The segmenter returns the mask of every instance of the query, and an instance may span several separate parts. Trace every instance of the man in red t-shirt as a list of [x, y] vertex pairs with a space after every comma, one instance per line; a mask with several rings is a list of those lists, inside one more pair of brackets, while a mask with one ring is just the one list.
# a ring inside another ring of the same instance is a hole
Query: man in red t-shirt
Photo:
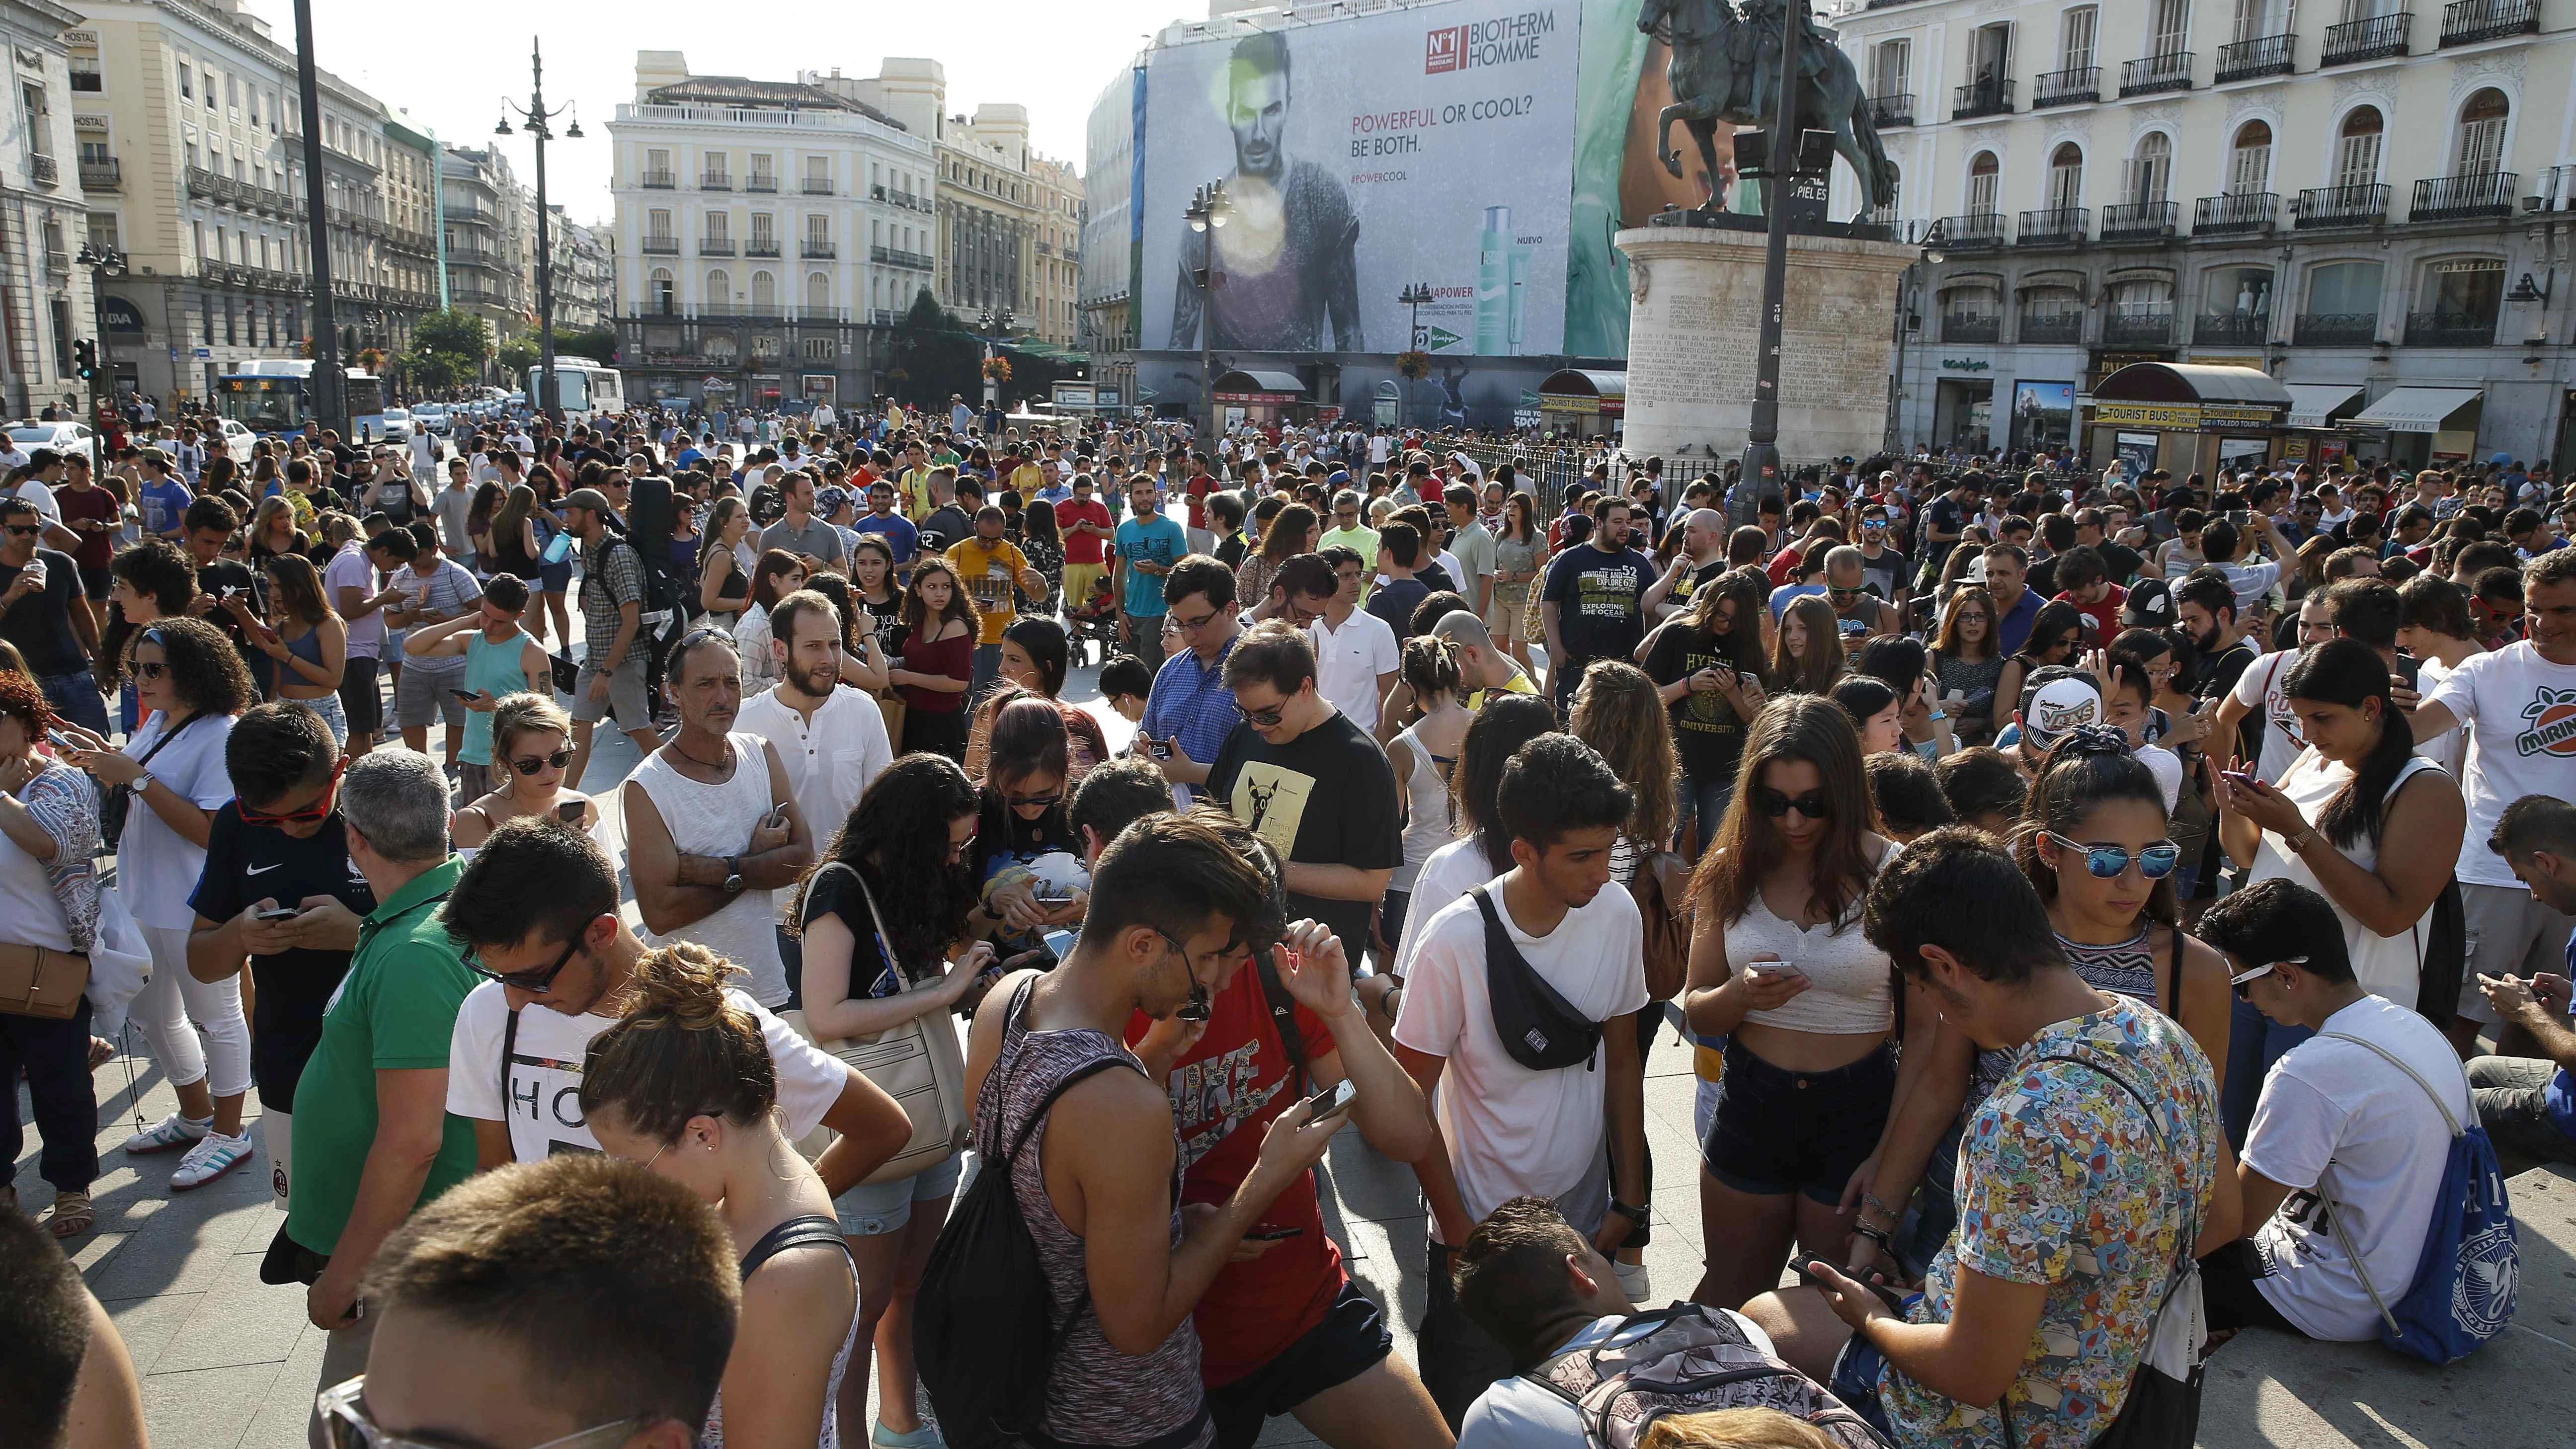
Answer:
[[[1314, 1091], [1352, 1082], [1352, 1116], [1366, 1142], [1390, 1158], [1407, 1162], [1435, 1145], [1429, 1113], [1419, 1090], [1368, 1025], [1353, 997], [1348, 960], [1329, 926], [1303, 919], [1290, 924], [1275, 952], [1277, 995], [1250, 962], [1213, 994], [1206, 1023], [1134, 1015], [1126, 1036], [1151, 1076], [1166, 1082], [1181, 1143], [1182, 1203], [1222, 1203], [1251, 1171], [1272, 1121], [1300, 1097], [1300, 1074], [1280, 1023], [1290, 1022], [1303, 1047], [1303, 1076]], [[1268, 1418], [1287, 1413], [1335, 1448], [1444, 1443], [1439, 1412], [1411, 1365], [1395, 1357], [1380, 1308], [1351, 1282], [1339, 1250], [1326, 1234], [1312, 1173], [1282, 1194], [1200, 1299], [1192, 1317], [1201, 1342], [1201, 1371], [1220, 1449], [1251, 1449]], [[1228, 821], [1224, 829], [1241, 850], [1270, 854], [1249, 831]]]
[[111, 585], [110, 567], [121, 509], [117, 495], [91, 481], [88, 457], [75, 453], [66, 459], [64, 484], [53, 494], [65, 526], [80, 536], [80, 544], [71, 552], [80, 572], [86, 597], [94, 604], [105, 602]]
[[1096, 495], [1096, 484], [1089, 473], [1078, 473], [1071, 483], [1071, 496], [1054, 507], [1065, 560], [1062, 584], [1065, 607], [1070, 611], [1087, 605], [1104, 569], [1105, 545], [1114, 533], [1109, 509]]
[[2107, 647], [2120, 631], [2120, 613], [2127, 597], [2125, 589], [2109, 580], [2106, 565], [2098, 551], [2081, 544], [2058, 557], [2055, 578], [2061, 589], [2055, 600], [2072, 604], [2090, 620], [2090, 636], [2084, 647], [2095, 648]]

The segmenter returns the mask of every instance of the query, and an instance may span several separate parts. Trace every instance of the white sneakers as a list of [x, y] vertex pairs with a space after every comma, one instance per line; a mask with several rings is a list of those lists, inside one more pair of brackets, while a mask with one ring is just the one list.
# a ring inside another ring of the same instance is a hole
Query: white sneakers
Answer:
[[1613, 1265], [1631, 1305], [1641, 1309], [1650, 1306], [1652, 1289], [1648, 1265], [1620, 1263], [1614, 1260]]
[[157, 1153], [189, 1147], [210, 1136], [213, 1119], [191, 1120], [175, 1112], [152, 1126], [129, 1137], [123, 1145], [125, 1153], [137, 1155]]
[[251, 1158], [252, 1145], [247, 1131], [236, 1137], [210, 1132], [186, 1153], [170, 1180], [172, 1190], [185, 1191], [208, 1183]]

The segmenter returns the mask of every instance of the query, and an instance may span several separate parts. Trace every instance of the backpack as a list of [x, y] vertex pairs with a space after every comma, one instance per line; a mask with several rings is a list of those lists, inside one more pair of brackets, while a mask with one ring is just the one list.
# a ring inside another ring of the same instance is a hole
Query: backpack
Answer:
[[1132, 1063], [1104, 1057], [1074, 1070], [1047, 1093], [1004, 1155], [986, 1158], [936, 1240], [924, 1272], [913, 1332], [919, 1374], [947, 1443], [955, 1449], [1007, 1449], [1036, 1427], [1042, 1415], [1051, 1364], [1092, 1300], [1086, 1287], [1060, 1325], [1054, 1323], [1047, 1278], [1012, 1182], [1011, 1163], [1064, 1092], [1100, 1071]]
[[2422, 1089], [2441, 1114], [2451, 1134], [2448, 1157], [2412, 1285], [2393, 1306], [2384, 1300], [2342, 1226], [2340, 1209], [2329, 1203], [2328, 1223], [2383, 1320], [2380, 1341], [2389, 1348], [2438, 1365], [2464, 1357], [2493, 1339], [2514, 1315], [2519, 1265], [2517, 1238], [2501, 1168], [2488, 1135], [2472, 1115], [2464, 1124], [2423, 1077], [2380, 1045], [2342, 1032], [2323, 1034], [2365, 1047], [2394, 1065]]
[[1857, 1414], [1825, 1388], [1751, 1342], [1731, 1315], [1699, 1304], [1677, 1303], [1669, 1308], [1631, 1315], [1602, 1343], [1560, 1354], [1523, 1373], [1522, 1377], [1558, 1395], [1577, 1410], [1590, 1449], [1632, 1449], [1651, 1424], [1666, 1415], [1732, 1408], [1771, 1408], [1819, 1428], [1845, 1449], [1885, 1449], [1885, 1441]]

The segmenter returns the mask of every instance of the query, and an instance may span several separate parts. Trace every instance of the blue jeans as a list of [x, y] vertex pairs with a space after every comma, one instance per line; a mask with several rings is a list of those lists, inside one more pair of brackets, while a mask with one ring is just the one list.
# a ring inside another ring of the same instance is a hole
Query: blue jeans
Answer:
[[92, 671], [85, 669], [76, 672], [39, 677], [37, 682], [49, 703], [60, 717], [105, 738], [110, 734], [109, 719]]
[[[1733, 775], [1704, 779], [1685, 774], [1681, 781], [1681, 804], [1684, 808], [1684, 821], [1696, 822], [1698, 854], [1704, 854], [1712, 842], [1732, 796], [1735, 783]], [[1677, 821], [1674, 844], [1676, 850], [1681, 849], [1684, 825]]]
[[2275, 1023], [2242, 998], [2232, 998], [2226, 1084], [2222, 1092], [2222, 1121], [2232, 1146], [2241, 1152], [2266, 1078], [2272, 1065], [2292, 1048], [2316, 1035], [2311, 1029]]

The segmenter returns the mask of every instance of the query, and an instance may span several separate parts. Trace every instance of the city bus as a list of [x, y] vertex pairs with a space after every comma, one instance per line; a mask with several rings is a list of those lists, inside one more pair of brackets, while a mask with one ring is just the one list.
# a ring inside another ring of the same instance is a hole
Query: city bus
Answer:
[[[217, 380], [218, 414], [265, 436], [299, 432], [316, 414], [311, 392], [312, 361], [305, 359], [256, 359]], [[382, 380], [360, 369], [344, 368], [349, 439], [369, 442], [385, 435], [384, 392]]]
[[[585, 358], [558, 354], [554, 367], [559, 406], [568, 422], [587, 422], [596, 414], [622, 412], [626, 404], [621, 373]], [[531, 406], [542, 406], [543, 366], [539, 365], [528, 368], [524, 387]]]

